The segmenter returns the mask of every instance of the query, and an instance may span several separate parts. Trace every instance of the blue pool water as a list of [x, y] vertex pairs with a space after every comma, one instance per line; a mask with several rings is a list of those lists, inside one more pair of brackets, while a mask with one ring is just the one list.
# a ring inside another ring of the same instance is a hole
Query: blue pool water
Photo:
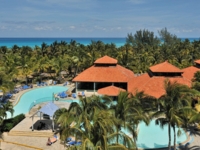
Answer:
[[[168, 128], [167, 124], [163, 129], [158, 125], [155, 125], [155, 120], [151, 121], [149, 125], [147, 127], [143, 122], [139, 124], [139, 131], [137, 143], [138, 148], [147, 149], [152, 149], [159, 148], [168, 147]], [[176, 139], [177, 144], [181, 143], [187, 140], [187, 136], [183, 129], [181, 129], [182, 135]], [[173, 136], [173, 131], [171, 128], [171, 143], [173, 146], [174, 134]], [[126, 134], [132, 137], [128, 132], [123, 130]], [[178, 131], [178, 129], [175, 130]]]
[[[46, 101], [52, 101], [53, 99], [53, 93], [55, 94], [60, 92], [68, 90], [68, 88], [63, 86], [45, 86], [47, 87], [38, 88], [31, 90], [23, 94], [20, 99], [18, 103], [14, 107], [14, 112], [13, 116], [19, 115], [19, 114], [23, 113], [25, 114], [29, 112], [29, 110], [31, 103], [35, 102], [38, 103]], [[9, 118], [11, 117], [10, 113], [8, 113], [7, 116], [7, 118]]]

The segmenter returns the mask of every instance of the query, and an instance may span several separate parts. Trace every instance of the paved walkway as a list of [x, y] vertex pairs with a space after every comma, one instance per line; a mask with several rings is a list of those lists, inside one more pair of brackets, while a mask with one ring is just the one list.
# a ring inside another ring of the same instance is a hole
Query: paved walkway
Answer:
[[1, 149], [4, 150], [32, 150], [36, 149], [47, 150], [66, 150], [66, 146], [65, 148], [63, 144], [60, 144], [60, 140], [57, 141], [50, 146], [48, 146], [46, 145], [47, 141], [47, 138], [45, 137], [33, 137], [17, 136], [12, 136], [4, 135], [4, 140], [7, 141], [17, 143], [19, 144], [12, 144], [4, 142], [1, 142]]

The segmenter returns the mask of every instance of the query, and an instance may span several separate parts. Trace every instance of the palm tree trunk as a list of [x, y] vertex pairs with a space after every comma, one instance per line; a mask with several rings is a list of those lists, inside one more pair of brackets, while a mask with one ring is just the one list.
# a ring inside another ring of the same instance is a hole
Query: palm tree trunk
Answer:
[[176, 150], [176, 131], [175, 126], [173, 126], [174, 136], [174, 150]]
[[171, 150], [171, 126], [169, 122], [168, 127], [168, 131], [169, 141], [168, 146], [168, 150]]
[[118, 145], [118, 141], [119, 137], [118, 139], [119, 134], [118, 136], [119, 130], [117, 126], [117, 143]]
[[136, 142], [136, 138], [133, 138], [134, 142], [136, 146], [136, 150], [138, 150], [138, 148]]

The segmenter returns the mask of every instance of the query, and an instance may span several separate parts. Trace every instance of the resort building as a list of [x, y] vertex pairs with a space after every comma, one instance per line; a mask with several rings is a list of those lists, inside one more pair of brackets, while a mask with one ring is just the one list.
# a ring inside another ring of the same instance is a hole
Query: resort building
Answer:
[[165, 95], [164, 83], [166, 79], [170, 80], [172, 82], [176, 82], [191, 87], [193, 77], [196, 72], [200, 70], [200, 60], [195, 61], [195, 65], [186, 68], [182, 70], [171, 64], [167, 61], [150, 67], [147, 72], [139, 76], [134, 76], [133, 72], [117, 64], [117, 60], [112, 58], [108, 56], [103, 56], [105, 57], [100, 58], [95, 61], [93, 66], [87, 69], [74, 78], [73, 81], [76, 82], [76, 89], [79, 91], [84, 91], [86, 90], [90, 92], [98, 92], [100, 94], [115, 96], [121, 91], [125, 90], [134, 94], [138, 91], [142, 91], [147, 94], [156, 98], [160, 98], [164, 93]]
[[176, 82], [191, 87], [191, 80], [183, 76], [183, 71], [169, 63], [170, 62], [166, 61], [164, 62], [150, 67], [148, 72], [140, 76], [136, 77], [129, 81], [128, 86], [128, 91], [133, 93], [133, 94], [137, 91], [144, 91], [144, 93], [154, 97], [156, 98], [160, 98], [164, 93], [165, 95], [164, 82], [167, 78], [168, 79], [173, 82]]
[[85, 90], [90, 92], [92, 91], [96, 92], [97, 90], [106, 87], [110, 86], [109, 87], [107, 90], [116, 90], [115, 86], [123, 89], [128, 90], [128, 82], [132, 79], [134, 78], [134, 74], [132, 71], [125, 68], [120, 65], [119, 65], [117, 60], [108, 56], [104, 56], [104, 57], [97, 59], [94, 63], [94, 65], [85, 70], [73, 79], [73, 83], [74, 81], [76, 84], [76, 92], [79, 91], [85, 91]]

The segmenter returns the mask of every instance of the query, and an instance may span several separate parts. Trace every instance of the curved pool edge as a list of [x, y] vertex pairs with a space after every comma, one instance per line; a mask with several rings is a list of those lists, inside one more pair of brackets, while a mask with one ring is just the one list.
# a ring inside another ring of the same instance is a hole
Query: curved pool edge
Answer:
[[[26, 93], [32, 90], [42, 88], [49, 87], [51, 86], [43, 86], [41, 87], [34, 87], [26, 90], [20, 91], [18, 96], [17, 96], [15, 101], [13, 105], [13, 107], [17, 105], [19, 102], [21, 97]], [[64, 87], [60, 85], [55, 85], [53, 86], [57, 86]]]
[[[63, 87], [65, 92], [66, 91], [70, 90], [71, 87], [67, 86], [59, 85], [49, 85], [51, 86], [46, 86], [38, 87], [34, 86], [34, 87], [29, 89], [23, 90], [19, 92], [12, 96], [14, 96], [14, 97], [12, 101], [10, 101], [12, 104], [14, 111], [13, 115], [8, 112], [7, 113], [7, 119], [15, 117], [15, 116], [21, 114], [22, 112], [25, 116], [29, 115], [29, 111], [25, 109], [28, 109], [26, 108], [23, 110], [25, 111], [22, 111], [19, 109], [23, 103], [23, 99], [22, 99], [24, 95], [29, 93], [30, 92], [37, 90], [41, 90], [47, 88], [60, 88], [62, 92], [63, 88], [62, 90]], [[31, 101], [28, 103], [25, 102], [26, 106], [29, 106], [31, 103]], [[56, 90], [58, 91], [55, 91], [55, 93], [59, 93], [61, 91]], [[67, 99], [70, 101], [74, 101], [71, 99], [71, 100]], [[63, 100], [66, 102], [68, 101]], [[48, 102], [47, 100], [46, 102]], [[39, 102], [38, 104], [40, 104]]]

